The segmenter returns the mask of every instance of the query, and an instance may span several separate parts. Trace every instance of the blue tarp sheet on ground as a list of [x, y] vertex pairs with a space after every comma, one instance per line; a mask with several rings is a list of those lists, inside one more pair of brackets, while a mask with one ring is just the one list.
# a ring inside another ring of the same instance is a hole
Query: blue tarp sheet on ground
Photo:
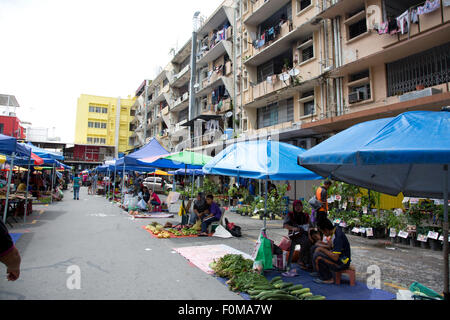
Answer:
[[242, 178], [280, 180], [315, 180], [323, 178], [304, 168], [297, 165], [297, 157], [305, 151], [305, 150], [289, 144], [275, 141], [262, 140], [260, 141], [251, 141], [239, 142], [228, 147], [211, 160], [208, 164], [204, 166], [203, 171], [207, 174], [231, 176], [238, 176]]
[[138, 159], [142, 159], [147, 158], [163, 155], [169, 155], [169, 152], [164, 148], [161, 145], [154, 137], [149, 143], [137, 151], [117, 160], [115, 165], [120, 168], [125, 163], [126, 166], [138, 166], [143, 165], [138, 163]]
[[[302, 285], [306, 288], [310, 288], [312, 293], [315, 295], [323, 295], [329, 300], [391, 300], [396, 299], [396, 295], [386, 291], [378, 289], [369, 289], [364, 283], [357, 282], [355, 286], [350, 286], [349, 281], [343, 276], [340, 285], [331, 285], [317, 284], [312, 280], [314, 279], [308, 272], [304, 271], [297, 267], [296, 270], [299, 275], [298, 277], [290, 278], [282, 277], [284, 282], [289, 282]], [[282, 272], [278, 271], [266, 271], [265, 274], [266, 278], [270, 280], [277, 276], [281, 276]], [[245, 300], [250, 300], [250, 296], [245, 293], [239, 293]], [[226, 285], [227, 279], [216, 277], [219, 281]]]
[[394, 118], [381, 119], [358, 124], [338, 134], [299, 156], [297, 163], [321, 175], [345, 182], [392, 195], [398, 195], [401, 191], [406, 196], [417, 197], [442, 198], [443, 192], [443, 165], [450, 163], [450, 112], [415, 111], [402, 114]]

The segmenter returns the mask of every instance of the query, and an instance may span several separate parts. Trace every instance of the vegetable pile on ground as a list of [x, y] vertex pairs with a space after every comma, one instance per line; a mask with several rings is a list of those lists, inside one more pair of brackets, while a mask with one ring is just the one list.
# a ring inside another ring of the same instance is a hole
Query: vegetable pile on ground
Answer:
[[316, 295], [312, 294], [309, 288], [303, 288], [302, 284], [296, 285], [289, 282], [284, 282], [281, 277], [276, 277], [269, 281], [262, 275], [252, 270], [253, 266], [253, 261], [245, 258], [241, 255], [228, 254], [218, 260], [211, 263], [210, 266], [218, 276], [230, 279], [227, 282], [231, 291], [238, 292], [245, 292], [249, 294], [252, 300], [325, 300], [325, 296]]
[[253, 261], [249, 259], [246, 259], [241, 255], [228, 254], [210, 264], [210, 266], [218, 276], [226, 278], [232, 278], [233, 276], [243, 272], [252, 271]]
[[183, 236], [198, 235], [198, 231], [192, 228], [183, 227], [179, 226], [175, 226], [166, 230], [163, 225], [160, 224], [156, 222], [154, 222], [144, 228], [150, 231], [159, 238], [170, 238], [172, 234], [176, 236]]

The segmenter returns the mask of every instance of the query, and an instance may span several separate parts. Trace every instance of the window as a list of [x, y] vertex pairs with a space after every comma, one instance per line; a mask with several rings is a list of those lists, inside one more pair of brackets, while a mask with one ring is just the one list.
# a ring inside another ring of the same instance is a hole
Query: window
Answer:
[[0, 123], [0, 133], [3, 134], [4, 126], [3, 122], [1, 125]]
[[313, 90], [306, 92], [302, 93], [300, 101], [301, 103], [301, 110], [300, 112], [301, 116], [315, 115], [315, 101], [314, 90]]
[[248, 89], [248, 74], [247, 70], [244, 70], [243, 73], [243, 89], [244, 91]]
[[269, 76], [281, 74], [284, 66], [286, 63], [290, 69], [293, 64], [293, 59], [292, 52], [293, 51], [289, 50], [277, 57], [257, 67], [257, 82], [260, 83], [267, 80]]
[[348, 38], [349, 40], [354, 38], [358, 36], [367, 32], [367, 27], [366, 18], [363, 18], [363, 19], [359, 21], [348, 26]]
[[106, 144], [106, 139], [102, 138], [100, 140], [100, 144]]
[[305, 9], [311, 5], [311, 0], [297, 0], [297, 13], [298, 13]]
[[94, 123], [92, 122], [88, 122], [88, 128], [93, 128], [94, 127]]
[[107, 128], [107, 124], [105, 123], [101, 123], [101, 127], [102, 129], [106, 129]]
[[294, 117], [293, 116], [293, 98], [281, 101], [274, 103], [262, 108], [257, 109], [258, 129], [273, 126], [282, 123], [286, 122], [293, 121]]
[[300, 58], [299, 63], [301, 63], [309, 60], [313, 58], [314, 58], [314, 47], [313, 36], [311, 33], [311, 35], [301, 41], [299, 47], [298, 46], [299, 52], [299, 56]]
[[356, 103], [362, 101], [371, 99], [370, 76], [370, 71], [371, 70], [367, 69], [356, 73], [350, 74], [348, 78], [349, 84], [348, 91], [349, 89], [349, 95], [348, 99], [350, 104]]
[[87, 143], [93, 143], [93, 138], [89, 137], [87, 139]]
[[315, 112], [315, 102], [313, 99], [312, 101], [306, 102], [304, 104], [304, 110], [303, 114], [304, 116], [309, 115], [313, 115]]
[[102, 113], [104, 114], [108, 113], [108, 109], [106, 108], [102, 108]]
[[98, 107], [96, 107], [95, 110], [96, 113], [101, 113], [102, 112], [102, 108]]
[[89, 106], [89, 112], [93, 112], [91, 113], [95, 112], [95, 107]]
[[248, 11], [248, 0], [243, 0], [243, 13], [247, 13]]
[[166, 78], [163, 82], [163, 87], [167, 86], [169, 84], [169, 80]]
[[243, 50], [245, 53], [248, 49], [248, 33], [246, 30], [243, 34]]

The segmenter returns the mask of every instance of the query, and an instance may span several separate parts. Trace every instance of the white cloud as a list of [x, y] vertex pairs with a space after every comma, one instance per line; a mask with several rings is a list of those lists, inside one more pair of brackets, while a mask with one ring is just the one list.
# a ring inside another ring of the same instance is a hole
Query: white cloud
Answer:
[[77, 99], [80, 94], [88, 94], [126, 97], [133, 94], [144, 78], [154, 78], [157, 68], [166, 65], [170, 59], [169, 50], [178, 44], [179, 48], [185, 44], [191, 35], [193, 13], [199, 9], [203, 15], [209, 16], [220, 4], [223, 0], [199, 0], [195, 1], [177, 0], [118, 0], [0, 0], [0, 38], [2, 43], [0, 53], [0, 93], [15, 95], [21, 107], [18, 113], [21, 120], [32, 122], [33, 126], [56, 127], [56, 133], [67, 142], [73, 142]]

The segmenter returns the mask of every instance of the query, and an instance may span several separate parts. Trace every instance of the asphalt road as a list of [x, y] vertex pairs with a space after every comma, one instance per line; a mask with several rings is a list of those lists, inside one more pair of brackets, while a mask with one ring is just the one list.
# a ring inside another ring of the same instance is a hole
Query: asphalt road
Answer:
[[[188, 263], [183, 257], [174, 252], [172, 248], [217, 244], [224, 244], [247, 253], [251, 254], [263, 222], [231, 213], [226, 214], [229, 220], [242, 227], [243, 237], [230, 239], [210, 238], [154, 239], [141, 228], [155, 219], [133, 220], [118, 207], [106, 201], [103, 197], [87, 195], [87, 189], [82, 188], [79, 201], [72, 200], [72, 193], [66, 191], [64, 201], [47, 206], [35, 206], [33, 214], [26, 225], [16, 223], [10, 232], [17, 233], [25, 232], [16, 244], [22, 256], [22, 271], [20, 279], [15, 282], [8, 282], [3, 276], [0, 280], [0, 299], [91, 300], [103, 299], [134, 300], [160, 299], [165, 300], [238, 300], [243, 299], [214, 278]], [[382, 289], [395, 293], [400, 288], [408, 288], [412, 282], [417, 281], [437, 291], [442, 293], [443, 271], [442, 252], [408, 247], [348, 235], [352, 248], [352, 259], [357, 271], [357, 280], [365, 283], [367, 276], [367, 266], [376, 265], [380, 268]], [[268, 221], [268, 236], [278, 243], [287, 232], [281, 228], [282, 221]], [[81, 289], [68, 289], [67, 282], [73, 275], [67, 272], [79, 267]], [[172, 219], [155, 220], [161, 223], [169, 221], [177, 223], [180, 219], [177, 215]], [[0, 274], [5, 274], [5, 267], [0, 265]]]

